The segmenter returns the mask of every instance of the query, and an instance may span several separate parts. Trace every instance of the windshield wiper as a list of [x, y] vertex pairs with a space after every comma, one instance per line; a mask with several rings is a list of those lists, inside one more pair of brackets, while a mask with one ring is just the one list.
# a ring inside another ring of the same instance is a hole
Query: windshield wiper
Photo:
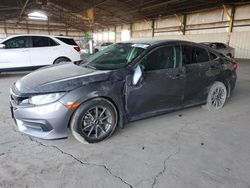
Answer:
[[83, 66], [88, 68], [96, 70], [96, 67], [92, 66], [88, 64], [84, 64]]

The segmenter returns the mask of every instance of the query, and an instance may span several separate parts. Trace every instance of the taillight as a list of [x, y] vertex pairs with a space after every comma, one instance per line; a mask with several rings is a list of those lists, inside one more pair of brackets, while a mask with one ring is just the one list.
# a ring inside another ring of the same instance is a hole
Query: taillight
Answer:
[[78, 52], [80, 52], [80, 47], [74, 47], [74, 49]]
[[234, 62], [232, 64], [232, 70], [234, 71], [238, 68], [238, 64]]

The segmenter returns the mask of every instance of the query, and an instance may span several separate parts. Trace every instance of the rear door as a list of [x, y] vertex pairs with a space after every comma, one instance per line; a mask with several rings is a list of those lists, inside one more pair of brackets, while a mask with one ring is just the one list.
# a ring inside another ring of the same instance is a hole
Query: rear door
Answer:
[[58, 45], [55, 41], [48, 37], [42, 36], [33, 36], [31, 37], [32, 43], [32, 49], [31, 47], [30, 52], [31, 62], [32, 66], [41, 66], [46, 65], [53, 64], [54, 61], [59, 57], [58, 52], [59, 54], [58, 49], [59, 51]]
[[29, 47], [29, 42], [28, 37], [24, 36], [18, 36], [20, 37], [15, 37], [3, 42], [2, 44], [6, 45], [4, 49], [0, 49], [0, 69], [13, 68], [18, 68], [27, 67], [31, 66], [30, 61]]
[[141, 117], [145, 117], [156, 114], [161, 111], [170, 110], [181, 107], [183, 98], [185, 79], [183, 74], [180, 68], [180, 45], [170, 45], [166, 46], [159, 47], [150, 52], [151, 53], [141, 60], [141, 66], [144, 67], [143, 74], [143, 78], [138, 85], [134, 86], [129, 82], [127, 82], [126, 97], [127, 95], [127, 110], [131, 121], [132, 120], [137, 119]]
[[184, 106], [204, 102], [206, 99], [209, 86], [213, 83], [216, 77], [219, 73], [218, 69], [221, 64], [217, 61], [211, 58], [207, 49], [202, 47], [198, 46], [183, 44], [182, 47], [182, 57], [183, 65], [185, 66], [186, 76], [186, 80], [184, 96]]

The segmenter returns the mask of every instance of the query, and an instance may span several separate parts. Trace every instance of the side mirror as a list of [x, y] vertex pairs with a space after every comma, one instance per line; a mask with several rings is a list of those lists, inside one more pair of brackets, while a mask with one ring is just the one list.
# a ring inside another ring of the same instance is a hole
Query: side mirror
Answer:
[[142, 76], [142, 70], [139, 64], [134, 70], [134, 72], [132, 82], [133, 85], [137, 85]]
[[4, 44], [0, 44], [0, 49], [4, 49], [5, 47], [5, 45]]

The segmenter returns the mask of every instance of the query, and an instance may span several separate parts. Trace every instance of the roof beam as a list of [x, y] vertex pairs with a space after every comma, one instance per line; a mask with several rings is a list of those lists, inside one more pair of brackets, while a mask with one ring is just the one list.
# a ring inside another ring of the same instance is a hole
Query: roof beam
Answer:
[[29, 0], [26, 0], [26, 1], [21, 11], [17, 20], [16, 25], [21, 21], [23, 14], [29, 2]]

